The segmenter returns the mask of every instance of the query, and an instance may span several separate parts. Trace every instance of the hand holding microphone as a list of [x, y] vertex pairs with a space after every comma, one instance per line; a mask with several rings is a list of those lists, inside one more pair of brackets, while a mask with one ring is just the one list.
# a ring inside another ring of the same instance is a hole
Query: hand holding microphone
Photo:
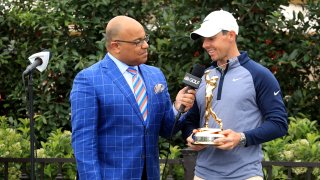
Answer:
[[182, 113], [189, 110], [193, 105], [195, 99], [195, 95], [196, 91], [194, 89], [190, 89], [187, 87], [185, 87], [179, 91], [176, 97], [175, 103], [175, 107], [178, 112], [182, 112]]
[[205, 69], [205, 67], [197, 64], [196, 65], [195, 64], [191, 73], [186, 73], [186, 74], [182, 82], [188, 86], [186, 87], [179, 91], [179, 92], [176, 97], [175, 108], [180, 112], [178, 113], [182, 113], [190, 109], [192, 106], [194, 102], [195, 98], [195, 92], [196, 94], [195, 88], [196, 90], [199, 86], [201, 81], [201, 77], [203, 76]]

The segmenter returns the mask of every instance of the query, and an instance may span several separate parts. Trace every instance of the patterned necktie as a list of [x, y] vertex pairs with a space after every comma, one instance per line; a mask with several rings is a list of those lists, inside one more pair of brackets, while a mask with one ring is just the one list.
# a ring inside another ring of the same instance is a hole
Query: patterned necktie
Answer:
[[145, 121], [147, 117], [147, 98], [146, 89], [141, 77], [140, 77], [138, 72], [137, 71], [137, 70], [132, 67], [130, 67], [126, 70], [132, 75], [132, 80], [133, 88], [136, 99], [137, 102], [144, 119]]

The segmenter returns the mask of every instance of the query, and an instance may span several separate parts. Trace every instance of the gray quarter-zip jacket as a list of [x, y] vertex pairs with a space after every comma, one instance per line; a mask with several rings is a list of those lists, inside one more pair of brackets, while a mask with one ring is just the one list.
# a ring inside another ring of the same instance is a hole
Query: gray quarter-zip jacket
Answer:
[[[266, 68], [249, 58], [246, 52], [241, 52], [241, 54], [233, 60], [229, 60], [227, 67], [224, 72], [218, 69], [216, 62], [210, 67], [211, 71], [209, 76], [219, 76], [217, 86], [213, 91], [212, 109], [222, 121], [224, 129], [231, 129], [237, 132], [244, 132], [246, 139], [246, 147], [236, 147], [231, 150], [225, 150], [217, 149], [212, 145], [203, 150], [199, 151], [196, 164], [195, 175], [208, 180], [215, 179], [213, 180], [231, 179], [240, 180], [255, 176], [263, 176], [262, 167], [261, 162], [263, 158], [263, 153], [260, 144], [285, 135], [288, 129], [286, 110], [282, 99], [282, 95], [279, 84], [273, 74]], [[206, 83], [203, 76], [201, 83], [196, 95], [196, 100], [193, 107], [184, 115], [185, 124], [182, 130], [184, 138], [188, 137], [192, 132], [192, 130], [204, 126], [205, 104], [205, 91]], [[209, 124], [209, 128], [219, 128], [219, 125], [210, 117]]]

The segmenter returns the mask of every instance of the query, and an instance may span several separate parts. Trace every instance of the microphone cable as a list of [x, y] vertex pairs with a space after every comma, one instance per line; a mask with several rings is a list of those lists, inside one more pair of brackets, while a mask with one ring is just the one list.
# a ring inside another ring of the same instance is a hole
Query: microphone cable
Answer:
[[[187, 86], [188, 87], [186, 91], [185, 89], [185, 93], [187, 93], [189, 89], [197, 89], [200, 85], [202, 75], [203, 76], [205, 69], [205, 67], [201, 65], [195, 64], [193, 67], [191, 74], [187, 73], [186, 74], [183, 80], [183, 84], [184, 82]], [[162, 180], [166, 177], [166, 172], [165, 172], [168, 161], [168, 157], [170, 153], [170, 149], [172, 141], [172, 139], [175, 127], [177, 122], [180, 118], [183, 112], [184, 112], [185, 106], [182, 104], [181, 104], [178, 110], [178, 114], [176, 115], [173, 127], [168, 141], [169, 143], [169, 144], [166, 156], [165, 157], [165, 162], [162, 175]]]
[[167, 176], [166, 172], [165, 172], [168, 161], [168, 157], [171, 152], [170, 153], [170, 149], [172, 141], [173, 133], [177, 122], [180, 118], [182, 113], [180, 110], [175, 118], [174, 125], [173, 123], [173, 128], [172, 128], [170, 136], [168, 140], [169, 145], [167, 150], [167, 154], [165, 156], [165, 162], [162, 174], [162, 178], [160, 179], [165, 180], [166, 175]]

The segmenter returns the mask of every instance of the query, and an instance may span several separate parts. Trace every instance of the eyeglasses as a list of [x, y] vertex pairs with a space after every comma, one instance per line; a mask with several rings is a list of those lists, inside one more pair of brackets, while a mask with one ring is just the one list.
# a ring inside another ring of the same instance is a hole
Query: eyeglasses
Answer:
[[149, 41], [149, 35], [146, 35], [144, 39], [140, 39], [133, 41], [118, 40], [113, 40], [116, 42], [121, 42], [135, 44], [137, 47], [138, 45], [141, 46], [145, 43], [144, 42], [148, 43]]

